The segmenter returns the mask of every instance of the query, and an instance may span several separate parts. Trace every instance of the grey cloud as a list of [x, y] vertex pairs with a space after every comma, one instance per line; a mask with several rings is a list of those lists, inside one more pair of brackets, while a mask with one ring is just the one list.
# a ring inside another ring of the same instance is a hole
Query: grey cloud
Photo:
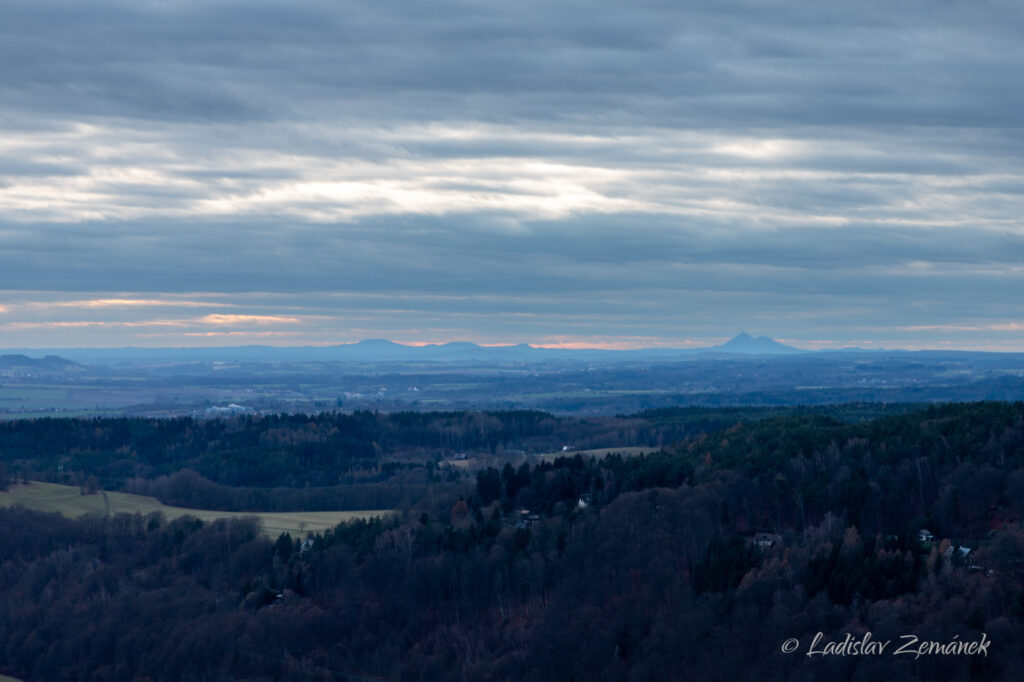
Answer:
[[[7, 3], [0, 31], [0, 124], [11, 147], [0, 147], [0, 289], [262, 293], [270, 298], [245, 305], [298, 309], [303, 292], [359, 294], [344, 309], [378, 327], [476, 329], [543, 335], [558, 326], [641, 334], [732, 333], [732, 320], [757, 319], [806, 333], [964, 320], [1020, 318], [1024, 254], [1020, 64], [1024, 59], [1024, 13], [1017, 3], [595, 2], [233, 2], [41, 1]], [[777, 152], [756, 145], [781, 140]]]
[[[628, 215], [531, 224], [524, 230], [500, 232], [477, 219], [472, 223], [421, 216], [371, 219], [352, 224], [283, 226], [273, 220], [179, 225], [174, 223], [53, 225], [30, 233], [15, 226], [0, 232], [0, 269], [25, 288], [38, 289], [89, 282], [89, 289], [188, 291], [416, 291], [447, 296], [467, 291], [501, 294], [527, 293], [565, 296], [588, 291], [642, 292], [647, 289], [770, 291], [783, 296], [792, 291], [912, 296], [979, 295], [1001, 283], [987, 298], [1009, 299], [1023, 275], [1014, 269], [1024, 258], [1024, 236], [979, 230], [966, 242], [961, 233], [911, 228], [852, 227], [827, 229], [789, 227], [756, 232], [676, 223], [662, 216]], [[41, 239], [51, 245], [45, 249], [33, 248]], [[932, 269], [915, 270], [914, 262]]]
[[[286, 6], [268, 3], [91, 4], [20, 3], [10, 8], [2, 56], [8, 65], [0, 83], [20, 94], [26, 107], [49, 101], [86, 115], [132, 115], [158, 118], [243, 119], [247, 116], [291, 117], [322, 107], [344, 111], [366, 107], [395, 115], [377, 100], [427, 104], [430, 116], [450, 115], [454, 104], [482, 105], [476, 94], [492, 93], [498, 101], [479, 113], [506, 121], [511, 116], [615, 118], [630, 111], [621, 105], [624, 95], [651, 100], [653, 116], [668, 115], [661, 123], [708, 122], [709, 115], [732, 125], [835, 123], [965, 124], [1007, 122], [1018, 97], [1005, 89], [1017, 79], [1007, 62], [1022, 49], [1002, 16], [983, 21], [963, 6], [890, 5], [808, 7], [805, 3], [677, 8], [596, 3], [430, 3], [306, 3]], [[632, 112], [632, 122], [648, 118], [647, 112]]]
[[42, 162], [26, 159], [9, 158], [5, 159], [0, 158], [0, 176], [47, 176], [60, 175], [65, 176], [81, 174], [85, 169], [80, 163], [64, 163]]

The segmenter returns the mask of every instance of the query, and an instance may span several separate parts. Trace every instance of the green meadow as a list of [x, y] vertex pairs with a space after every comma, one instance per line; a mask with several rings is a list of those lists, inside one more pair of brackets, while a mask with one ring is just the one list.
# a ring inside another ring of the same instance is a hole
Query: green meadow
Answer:
[[60, 513], [66, 516], [75, 517], [90, 513], [108, 514], [127, 513], [140, 513], [144, 515], [156, 511], [161, 511], [169, 521], [187, 514], [207, 521], [230, 517], [255, 516], [261, 519], [266, 533], [274, 538], [284, 531], [296, 535], [303, 535], [310, 532], [320, 532], [348, 520], [388, 515], [390, 510], [292, 512], [275, 512], [257, 513], [220, 511], [177, 507], [166, 505], [152, 497], [107, 491], [84, 496], [78, 487], [42, 482], [32, 482], [28, 484], [13, 485], [8, 492], [0, 492], [0, 506], [20, 505], [35, 510]]

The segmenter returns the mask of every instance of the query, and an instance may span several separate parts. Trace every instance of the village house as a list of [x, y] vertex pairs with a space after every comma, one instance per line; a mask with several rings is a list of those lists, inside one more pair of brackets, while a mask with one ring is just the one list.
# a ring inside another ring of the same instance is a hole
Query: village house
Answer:
[[760, 532], [755, 534], [751, 540], [752, 543], [761, 549], [766, 550], [782, 543], [782, 539], [780, 535], [773, 533]]

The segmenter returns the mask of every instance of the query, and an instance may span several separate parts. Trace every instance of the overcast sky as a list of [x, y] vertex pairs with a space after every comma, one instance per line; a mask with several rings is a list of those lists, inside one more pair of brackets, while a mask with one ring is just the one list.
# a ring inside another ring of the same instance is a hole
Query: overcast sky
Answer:
[[342, 343], [367, 338], [616, 347], [709, 345], [745, 330], [808, 348], [866, 346], [1024, 350], [1024, 8], [1018, 0], [954, 2], [602, 2], [397, 0], [300, 2], [10, 0], [0, 10], [0, 347], [145, 346]]

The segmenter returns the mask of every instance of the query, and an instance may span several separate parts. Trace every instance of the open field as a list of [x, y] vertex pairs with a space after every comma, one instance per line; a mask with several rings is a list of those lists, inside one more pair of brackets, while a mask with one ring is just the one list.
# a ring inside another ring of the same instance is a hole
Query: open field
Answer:
[[71, 517], [76, 517], [89, 513], [136, 513], [147, 514], [154, 511], [162, 511], [169, 520], [188, 514], [206, 521], [222, 518], [241, 516], [256, 516], [262, 519], [266, 534], [275, 537], [283, 532], [300, 535], [310, 532], [319, 532], [345, 521], [357, 518], [365, 518], [390, 514], [390, 510], [290, 512], [244, 513], [184, 508], [165, 505], [155, 498], [118, 492], [104, 492], [91, 495], [81, 495], [78, 487], [49, 483], [33, 482], [26, 485], [15, 485], [7, 492], [0, 492], [0, 506], [12, 506], [18, 504], [41, 511], [58, 512]]
[[631, 446], [627, 447], [601, 448], [598, 449], [560, 451], [540, 455], [541, 457], [553, 459], [559, 457], [571, 457], [579, 454], [585, 457], [603, 457], [610, 454], [617, 453], [626, 456], [635, 456], [658, 451], [662, 448], [651, 446]]
[[[595, 457], [600, 458], [615, 453], [629, 457], [658, 451], [662, 448], [651, 446], [627, 446], [621, 447], [558, 451], [533, 455], [520, 455], [520, 459], [530, 460], [535, 457], [544, 459], [553, 460], [559, 457], [572, 457], [578, 454], [584, 457]], [[463, 460], [445, 460], [441, 466], [466, 471], [471, 471], [485, 467], [489, 464], [493, 465], [494, 461], [486, 458], [474, 457]]]

